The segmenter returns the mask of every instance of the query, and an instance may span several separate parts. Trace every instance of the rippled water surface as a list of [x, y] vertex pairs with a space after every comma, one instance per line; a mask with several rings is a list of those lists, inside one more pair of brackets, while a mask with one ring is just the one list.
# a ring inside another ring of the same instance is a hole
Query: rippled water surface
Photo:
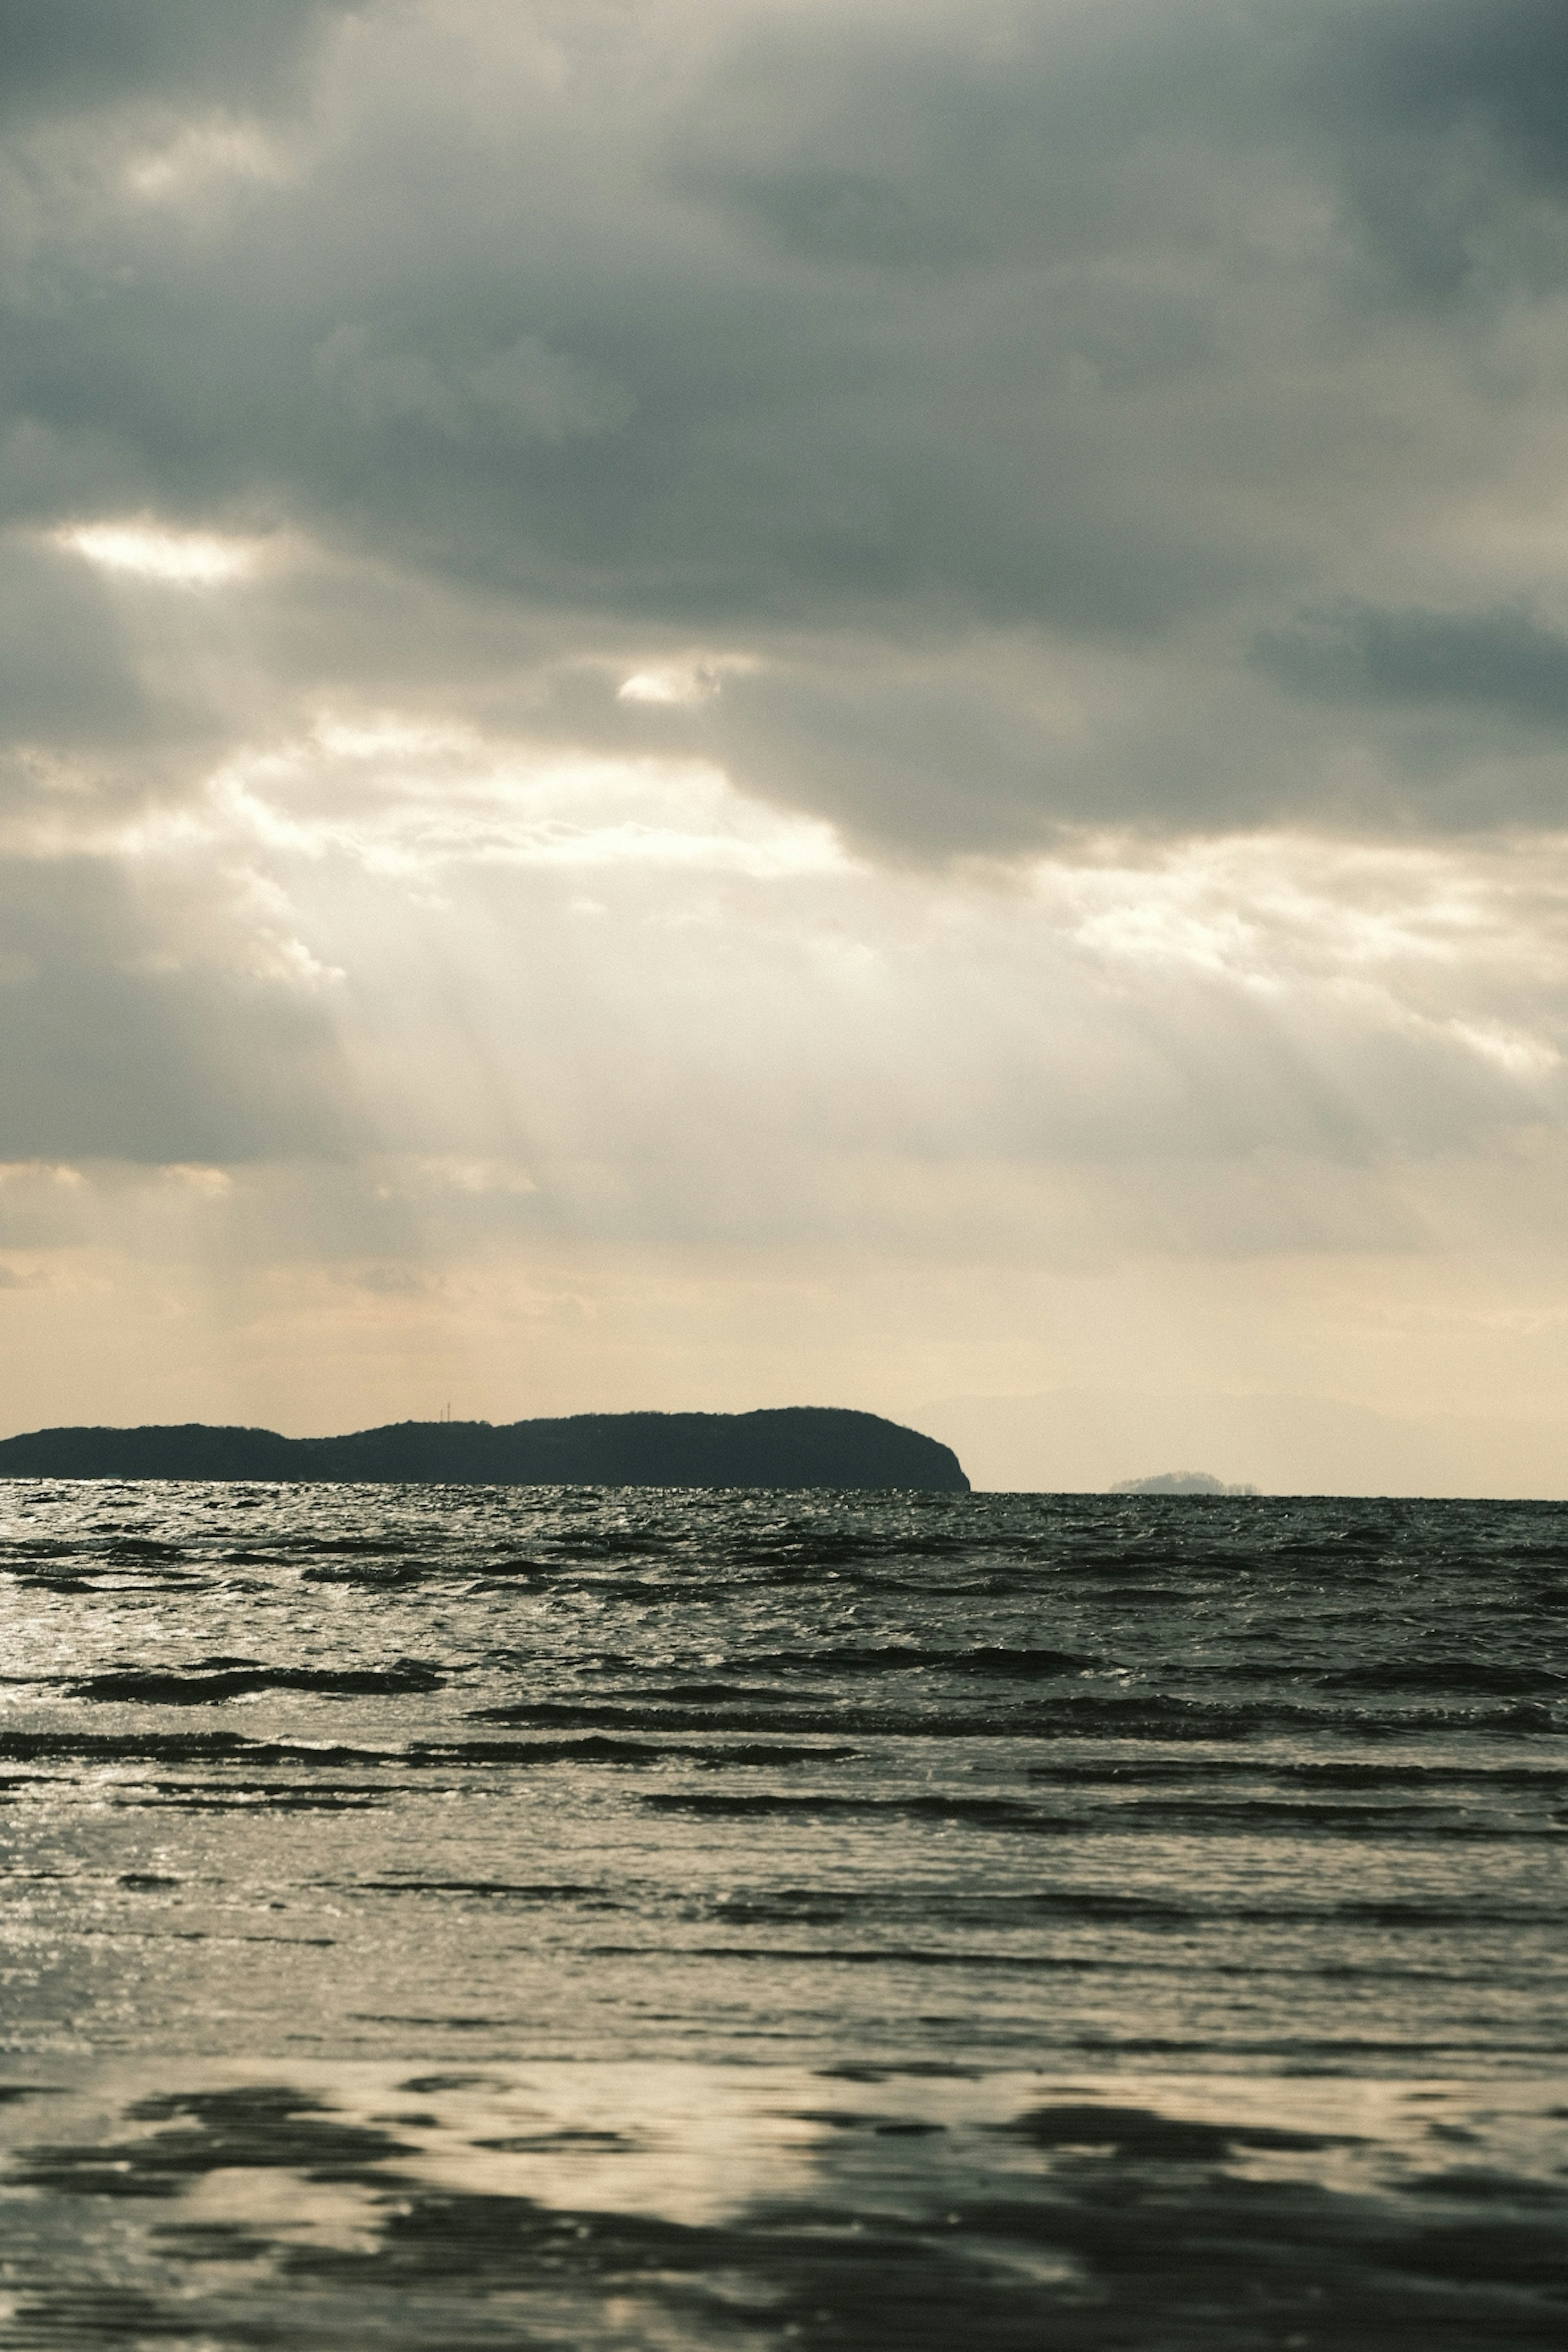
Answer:
[[1106, 2347], [1542, 2346], [1568, 2330], [1568, 1511], [1552, 1506], [496, 1489], [16, 1484], [0, 1486], [0, 1828], [5, 1864], [0, 2137], [0, 2341], [54, 2346]]

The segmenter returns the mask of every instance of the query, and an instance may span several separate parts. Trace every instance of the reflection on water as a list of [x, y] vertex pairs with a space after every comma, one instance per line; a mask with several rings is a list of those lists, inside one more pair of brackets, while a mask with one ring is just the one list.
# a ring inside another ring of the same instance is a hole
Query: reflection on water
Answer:
[[584, 2064], [406, 2073], [385, 2065], [295, 2069], [289, 2082], [254, 2063], [192, 2069], [171, 2089], [168, 2067], [58, 2068], [51, 2084], [7, 2088], [4, 2203], [8, 2341], [22, 2346], [448, 2346], [1039, 2347], [1525, 2347], [1559, 2343], [1568, 2294], [1568, 2084], [1490, 2091], [1457, 2084], [1120, 2076], [1064, 2082], [1021, 2073]]
[[1245, 2347], [1508, 2352], [1568, 2335], [1568, 1510], [1551, 1506], [12, 1484], [0, 1487], [0, 2343], [210, 2352], [531, 2345], [1225, 2352]]

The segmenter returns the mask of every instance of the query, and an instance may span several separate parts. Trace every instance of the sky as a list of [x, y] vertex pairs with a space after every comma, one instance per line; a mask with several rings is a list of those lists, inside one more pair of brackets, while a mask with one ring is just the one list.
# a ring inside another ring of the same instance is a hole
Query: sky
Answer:
[[0, 1429], [205, 1419], [319, 1433], [397, 1419], [826, 1403], [879, 1411], [954, 1444], [977, 1486], [1074, 1489], [1184, 1467], [1281, 1491], [1568, 1495], [1568, 18], [1559, 0], [0, 0]]

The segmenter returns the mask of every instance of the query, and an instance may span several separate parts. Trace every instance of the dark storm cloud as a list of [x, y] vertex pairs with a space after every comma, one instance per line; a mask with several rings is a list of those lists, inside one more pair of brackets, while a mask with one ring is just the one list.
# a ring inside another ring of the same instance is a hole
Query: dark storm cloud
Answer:
[[1403, 0], [1403, 5], [1338, 11], [1316, 58], [1317, 102], [1344, 141], [1348, 187], [1377, 253], [1409, 292], [1426, 299], [1450, 299], [1509, 266], [1562, 281], [1561, 226], [1519, 219], [1518, 199], [1537, 194], [1560, 201], [1568, 186], [1568, 19], [1554, 0]]
[[[1548, 363], [1485, 350], [1487, 306], [1554, 301], [1568, 284], [1561, 16], [1531, 1], [1123, 1], [1112, 5], [521, 7], [15, 9], [16, 67], [36, 101], [15, 148], [28, 195], [5, 289], [0, 510], [30, 526], [143, 509], [192, 528], [290, 526], [379, 570], [383, 639], [421, 671], [426, 614], [457, 593], [489, 643], [515, 632], [513, 656], [456, 656], [447, 681], [458, 707], [551, 710], [592, 742], [716, 750], [743, 784], [827, 812], [858, 839], [922, 852], [1029, 850], [1062, 824], [1236, 824], [1344, 808], [1321, 784], [1366, 698], [1421, 667], [1412, 623], [1346, 620], [1302, 651], [1300, 611], [1423, 612], [1458, 599], [1409, 585], [1423, 538], [1456, 500], [1509, 499], [1508, 450], [1556, 409]], [[704, 717], [631, 712], [563, 684], [565, 656], [637, 659], [638, 640], [754, 655]], [[277, 698], [391, 667], [346, 602], [307, 647], [275, 634]], [[1361, 809], [1368, 822], [1448, 822], [1464, 794], [1451, 781], [1436, 802], [1393, 742]], [[1477, 644], [1461, 701], [1508, 724], [1505, 647]], [[283, 94], [267, 152], [225, 162], [221, 137]], [[1085, 664], [1145, 662], [1112, 721]], [[1042, 677], [1088, 712], [1079, 730], [1040, 715]], [[1526, 698], [1545, 694], [1546, 651], [1522, 646]], [[1538, 580], [1501, 582], [1485, 601], [1529, 609]], [[943, 667], [986, 646], [980, 685]], [[1475, 802], [1503, 814], [1494, 772]]]
[[1310, 625], [1268, 635], [1256, 648], [1258, 664], [1304, 691], [1336, 700], [1384, 700], [1397, 703], [1471, 706], [1559, 731], [1568, 723], [1568, 636], [1542, 626], [1527, 612], [1516, 609], [1455, 614], [1418, 611], [1391, 612], [1352, 606], [1318, 618]]
[[1347, 106], [1362, 116], [1440, 131], [1476, 122], [1518, 152], [1533, 167], [1557, 179], [1568, 174], [1568, 131], [1559, 100], [1568, 68], [1568, 23], [1554, 0], [1394, 0], [1394, 5], [1329, 10], [1323, 45], [1338, 64], [1337, 84]]
[[47, 105], [79, 106], [141, 93], [173, 102], [191, 96], [233, 102], [277, 96], [291, 77], [306, 34], [323, 19], [344, 13], [327, 0], [0, 0], [0, 111]]

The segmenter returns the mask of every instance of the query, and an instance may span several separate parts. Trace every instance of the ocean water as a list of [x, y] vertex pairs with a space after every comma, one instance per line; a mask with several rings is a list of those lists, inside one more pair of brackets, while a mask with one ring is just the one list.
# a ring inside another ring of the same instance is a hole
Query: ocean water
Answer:
[[1524, 1504], [13, 1483], [0, 1487], [0, 2342], [19, 2347], [1095, 2347], [1097, 2352], [1561, 2345], [1568, 2326], [1568, 1508]]

